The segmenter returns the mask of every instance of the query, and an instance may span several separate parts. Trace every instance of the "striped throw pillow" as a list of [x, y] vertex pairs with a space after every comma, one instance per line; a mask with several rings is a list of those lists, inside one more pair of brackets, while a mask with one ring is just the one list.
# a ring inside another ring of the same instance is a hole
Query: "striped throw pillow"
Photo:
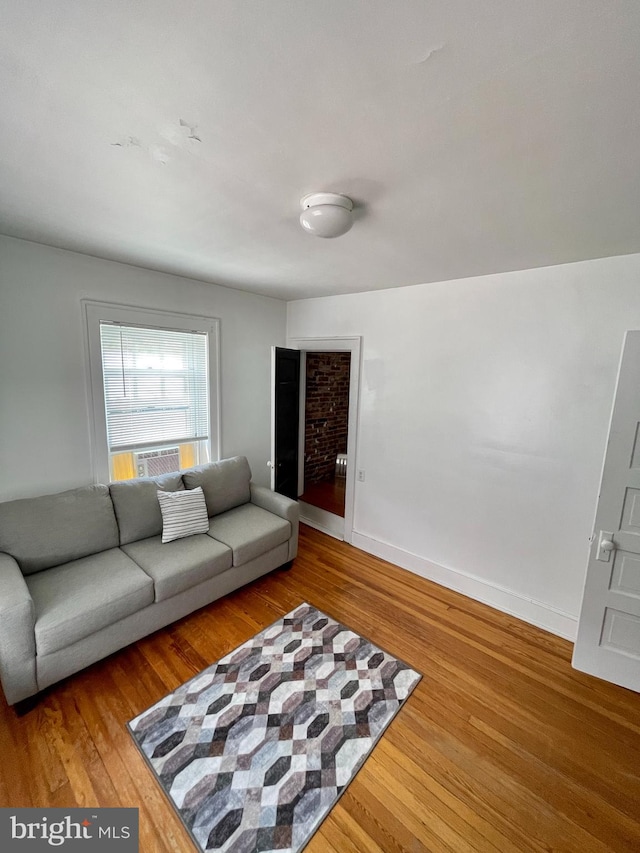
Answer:
[[184, 491], [168, 492], [158, 490], [158, 498], [163, 520], [162, 543], [167, 543], [174, 540], [200, 533], [207, 533], [209, 529], [209, 520], [203, 491], [201, 486], [193, 489]]

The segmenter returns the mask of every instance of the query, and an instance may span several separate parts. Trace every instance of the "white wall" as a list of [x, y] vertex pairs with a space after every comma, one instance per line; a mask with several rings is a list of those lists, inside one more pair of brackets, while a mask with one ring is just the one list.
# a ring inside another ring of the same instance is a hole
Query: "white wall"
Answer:
[[356, 485], [354, 544], [561, 634], [573, 636], [580, 603], [618, 363], [625, 329], [640, 328], [640, 254], [464, 280], [288, 303], [288, 337], [363, 335], [363, 347], [357, 467], [366, 470], [366, 481]]
[[270, 432], [270, 346], [284, 344], [286, 311], [285, 302], [0, 236], [0, 499], [29, 496], [92, 482], [85, 372], [86, 363], [80, 300], [84, 298], [212, 316], [221, 319], [221, 373], [222, 455], [247, 454], [256, 481], [267, 485]]

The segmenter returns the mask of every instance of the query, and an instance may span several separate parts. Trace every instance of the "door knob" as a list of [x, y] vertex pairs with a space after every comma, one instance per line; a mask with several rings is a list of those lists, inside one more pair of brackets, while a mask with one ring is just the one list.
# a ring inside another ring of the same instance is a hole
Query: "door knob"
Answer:
[[266, 463], [268, 468], [272, 468], [274, 467], [272, 461], [267, 461], [267, 463]]
[[609, 562], [611, 553], [615, 550], [616, 546], [613, 540], [613, 533], [606, 531], [600, 531], [598, 541], [598, 545], [596, 559], [603, 562]]

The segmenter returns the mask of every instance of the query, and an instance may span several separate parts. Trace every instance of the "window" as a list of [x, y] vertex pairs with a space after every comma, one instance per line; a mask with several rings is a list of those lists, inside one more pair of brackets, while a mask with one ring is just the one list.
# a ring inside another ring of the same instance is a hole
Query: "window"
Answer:
[[86, 302], [85, 307], [87, 321], [94, 435], [93, 448], [96, 479], [103, 481], [149, 476], [180, 470], [218, 457], [218, 413], [217, 380], [218, 320], [134, 309], [118, 306]]

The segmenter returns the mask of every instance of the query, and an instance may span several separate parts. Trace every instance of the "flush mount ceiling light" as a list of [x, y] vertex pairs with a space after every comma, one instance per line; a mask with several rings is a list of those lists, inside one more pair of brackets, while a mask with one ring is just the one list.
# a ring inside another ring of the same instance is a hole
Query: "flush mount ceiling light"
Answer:
[[300, 216], [300, 223], [304, 230], [315, 236], [326, 238], [331, 238], [343, 235], [351, 228], [353, 221], [352, 215], [353, 207], [353, 201], [344, 195], [333, 193], [314, 193], [306, 196], [301, 199], [302, 214]]

